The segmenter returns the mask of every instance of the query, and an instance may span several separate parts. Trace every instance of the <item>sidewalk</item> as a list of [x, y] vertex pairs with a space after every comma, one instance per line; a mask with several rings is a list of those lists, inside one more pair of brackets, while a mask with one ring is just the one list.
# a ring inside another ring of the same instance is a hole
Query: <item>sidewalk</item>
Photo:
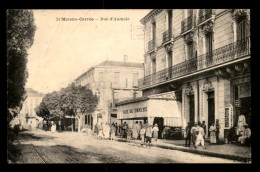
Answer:
[[[158, 139], [156, 142], [153, 138], [152, 140], [152, 146], [154, 146], [166, 149], [179, 150], [181, 151], [194, 153], [202, 155], [209, 156], [224, 158], [230, 159], [234, 160], [247, 162], [251, 157], [251, 147], [242, 146], [238, 144], [232, 144], [212, 145], [206, 141], [205, 144], [206, 149], [203, 149], [200, 145], [196, 150], [190, 147], [185, 147], [185, 140], [170, 140]], [[130, 142], [138, 144], [142, 144], [140, 140], [130, 140]], [[126, 141], [126, 138], [116, 137], [117, 142], [118, 141]]]

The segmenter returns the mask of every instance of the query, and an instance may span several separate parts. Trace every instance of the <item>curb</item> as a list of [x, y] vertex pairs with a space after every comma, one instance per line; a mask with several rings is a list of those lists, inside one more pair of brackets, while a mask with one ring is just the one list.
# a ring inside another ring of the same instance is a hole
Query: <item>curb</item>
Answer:
[[[157, 143], [155, 144], [150, 145], [156, 147], [157, 147], [165, 149], [175, 150], [179, 150], [180, 151], [193, 153], [206, 156], [213, 157], [223, 158], [233, 160], [245, 162], [249, 162], [247, 161], [251, 158], [244, 157], [233, 155], [224, 154], [220, 153], [205, 151], [197, 150], [184, 147], [180, 146], [166, 145], [159, 144]], [[121, 142], [126, 142], [126, 140], [121, 138], [117, 138], [114, 140]], [[133, 143], [140, 145], [140, 142], [135, 141], [131, 140], [128, 142]]]

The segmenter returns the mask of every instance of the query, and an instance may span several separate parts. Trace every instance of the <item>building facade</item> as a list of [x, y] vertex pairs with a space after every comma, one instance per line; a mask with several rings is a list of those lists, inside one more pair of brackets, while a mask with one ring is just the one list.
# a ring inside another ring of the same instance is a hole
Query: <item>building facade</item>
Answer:
[[42, 122], [42, 118], [37, 116], [35, 110], [35, 109], [41, 102], [45, 94], [40, 93], [30, 88], [26, 88], [26, 91], [27, 97], [24, 102], [21, 110], [19, 116], [19, 118], [21, 122], [22, 127], [28, 130], [30, 125], [31, 129], [35, 129], [38, 125], [38, 124]]
[[[220, 138], [225, 138], [229, 130], [233, 126], [237, 126], [239, 116], [243, 114], [250, 128], [251, 118], [251, 93], [250, 60], [251, 56], [250, 31], [250, 10], [245, 9], [154, 9], [140, 21], [144, 26], [144, 41], [145, 47], [144, 62], [144, 77], [139, 80], [139, 89], [143, 91], [143, 96], [148, 97], [156, 94], [164, 100], [164, 95], [174, 93], [176, 104], [180, 105], [179, 112], [181, 121], [181, 125], [184, 129], [188, 122], [200, 122], [205, 121], [207, 126], [206, 136], [209, 136], [208, 129], [213, 122], [219, 121], [220, 127]], [[167, 108], [169, 112], [174, 115], [178, 106], [171, 106], [165, 107], [158, 101], [153, 103], [158, 109]], [[163, 116], [163, 114], [154, 114], [154, 117], [148, 118], [148, 122], [153, 124], [155, 117]], [[165, 126], [169, 126], [166, 117], [161, 122]], [[135, 101], [127, 101], [131, 104]], [[170, 126], [177, 126], [175, 124]], [[120, 113], [124, 116], [123, 112]]]
[[115, 122], [120, 123], [117, 119], [117, 110], [115, 106], [117, 102], [129, 99], [134, 98], [142, 97], [142, 92], [138, 90], [138, 81], [143, 75], [144, 69], [142, 63], [125, 62], [115, 61], [105, 61], [101, 63], [92, 67], [84, 73], [78, 77], [75, 81], [76, 85], [85, 86], [93, 91], [93, 94], [97, 95], [99, 99], [99, 103], [97, 107], [95, 112], [91, 114], [85, 114], [81, 121], [80, 121], [84, 129], [88, 124], [92, 128], [97, 122], [101, 122], [110, 123]]

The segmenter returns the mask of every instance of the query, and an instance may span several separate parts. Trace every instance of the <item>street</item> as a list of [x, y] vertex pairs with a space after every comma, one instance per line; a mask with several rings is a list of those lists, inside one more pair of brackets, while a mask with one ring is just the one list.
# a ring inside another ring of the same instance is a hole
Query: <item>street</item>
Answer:
[[50, 131], [46, 132], [41, 130], [37, 130], [33, 132], [27, 131], [20, 133], [19, 140], [22, 153], [19, 159], [19, 163], [91, 163], [238, 163], [240, 162], [226, 159], [210, 157], [184, 152], [159, 148], [155, 147], [147, 148], [143, 146], [132, 143], [98, 139], [97, 137], [75, 132], [51, 133]]

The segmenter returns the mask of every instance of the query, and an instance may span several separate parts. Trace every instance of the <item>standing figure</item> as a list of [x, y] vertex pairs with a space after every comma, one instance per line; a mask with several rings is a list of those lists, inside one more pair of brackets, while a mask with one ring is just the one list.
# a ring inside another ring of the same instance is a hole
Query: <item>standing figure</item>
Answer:
[[146, 130], [143, 126], [140, 131], [141, 142], [141, 146], [145, 141], [145, 134]]
[[198, 129], [198, 134], [196, 140], [196, 147], [198, 147], [201, 143], [201, 146], [205, 149], [206, 149], [204, 144], [204, 140], [203, 136], [205, 135], [204, 130], [199, 124]]
[[195, 145], [198, 133], [198, 123], [195, 123], [193, 127], [191, 128], [191, 132], [193, 147], [196, 149], [197, 148], [196, 143]]
[[216, 143], [219, 144], [219, 138], [220, 128], [219, 119], [216, 119]]
[[245, 130], [242, 136], [240, 136], [238, 140], [242, 145], [248, 143], [246, 144], [250, 144], [251, 140], [251, 131], [247, 124], [245, 126]]
[[101, 121], [101, 124], [98, 124], [98, 137], [102, 139], [104, 137], [103, 132], [103, 123]]
[[157, 125], [157, 124], [155, 124], [152, 130], [153, 132], [153, 136], [155, 139], [156, 142], [158, 138], [158, 136], [159, 129]]
[[135, 122], [137, 123], [134, 123], [132, 128], [133, 134], [133, 139], [137, 139], [138, 135], [138, 121]]
[[237, 135], [243, 135], [243, 133], [245, 129], [245, 127], [244, 127], [246, 124], [246, 120], [244, 115], [242, 114], [241, 114], [238, 119], [238, 129], [237, 133], [238, 131]]
[[216, 143], [216, 128], [215, 123], [212, 123], [211, 127], [209, 128], [210, 134], [210, 143]]
[[191, 126], [189, 121], [188, 124], [189, 125], [187, 125], [185, 130], [186, 134], [185, 143], [185, 147], [189, 146], [190, 148], [191, 134]]
[[56, 132], [56, 125], [52, 120], [51, 132], [54, 132], [52, 133]]
[[118, 126], [116, 122], [114, 126], [116, 130], [115, 132], [115, 135], [118, 135]]
[[207, 129], [205, 122], [206, 121], [202, 121], [202, 126], [201, 126], [204, 130], [204, 136], [203, 137], [205, 142], [205, 137], [207, 132], [206, 127]]
[[130, 141], [132, 132], [132, 128], [130, 127], [128, 127], [125, 129], [127, 136], [126, 140], [129, 141]]
[[147, 144], [150, 149], [151, 144], [152, 132], [152, 125], [149, 125], [146, 129], [146, 134], [145, 132], [146, 136], [146, 146], [147, 148]]
[[104, 124], [103, 127], [103, 135], [105, 139], [109, 139], [110, 129], [110, 127], [108, 123], [102, 123]]
[[115, 139], [116, 129], [116, 128], [115, 124], [111, 126], [110, 129], [110, 139], [113, 140]]

